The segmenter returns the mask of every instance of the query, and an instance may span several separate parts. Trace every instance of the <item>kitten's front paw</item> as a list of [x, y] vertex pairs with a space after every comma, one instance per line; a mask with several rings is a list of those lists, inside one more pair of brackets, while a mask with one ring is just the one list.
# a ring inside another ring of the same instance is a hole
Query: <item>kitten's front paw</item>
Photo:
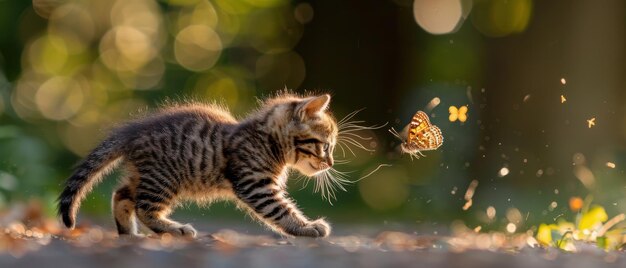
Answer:
[[190, 224], [184, 224], [186, 225], [182, 225], [174, 227], [170, 232], [172, 235], [176, 236], [192, 238], [196, 238], [197, 232]]
[[312, 227], [318, 232], [318, 237], [327, 237], [331, 232], [331, 228], [329, 224], [323, 219], [320, 218], [312, 222], [311, 223]]
[[331, 230], [331, 229], [328, 223], [323, 219], [317, 219], [317, 220], [310, 222], [292, 235], [298, 236], [315, 237], [315, 238], [320, 237], [326, 237], [330, 234]]

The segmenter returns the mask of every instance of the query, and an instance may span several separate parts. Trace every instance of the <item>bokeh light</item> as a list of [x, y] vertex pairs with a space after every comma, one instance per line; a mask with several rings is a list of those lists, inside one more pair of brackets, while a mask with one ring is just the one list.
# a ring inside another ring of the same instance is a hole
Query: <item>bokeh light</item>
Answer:
[[378, 210], [388, 210], [396, 208], [406, 202], [409, 195], [408, 186], [406, 179], [407, 175], [399, 170], [387, 170], [383, 169], [369, 178], [360, 182], [359, 183], [359, 191], [365, 203], [372, 208]]
[[214, 29], [217, 27], [219, 18], [216, 10], [214, 6], [209, 1], [203, 0], [182, 9], [178, 12], [171, 12], [171, 19], [173, 23], [170, 23], [175, 27], [170, 30], [173, 32], [179, 32], [183, 29], [191, 25], [204, 25]]
[[294, 15], [296, 19], [299, 23], [304, 24], [311, 22], [314, 16], [314, 11], [312, 7], [309, 3], [300, 3], [295, 7], [294, 11]]
[[62, 71], [65, 64], [68, 60], [69, 54], [65, 39], [59, 37], [54, 35], [43, 35], [28, 46], [29, 50], [25, 55], [29, 56], [24, 63], [26, 65], [32, 67], [34, 71], [45, 74], [60, 74]]
[[413, 6], [413, 11], [414, 19], [421, 28], [432, 34], [446, 34], [454, 32], [459, 28], [463, 21], [464, 17], [463, 6], [460, 0], [415, 0]]
[[70, 118], [78, 112], [83, 104], [84, 99], [83, 88], [85, 84], [70, 78], [64, 77], [54, 77], [43, 83], [39, 88], [35, 94], [35, 102], [39, 110], [44, 117], [54, 120], [62, 120]]
[[177, 34], [174, 49], [176, 60], [184, 67], [193, 71], [201, 71], [209, 69], [216, 63], [220, 56], [222, 51], [222, 44], [219, 35], [212, 29], [205, 25], [192, 25], [187, 27]]
[[523, 32], [529, 24], [532, 12], [532, 0], [509, 0], [507, 1], [478, 1], [476, 2], [472, 11], [473, 15], [473, 23], [478, 30], [486, 36], [495, 37], [505, 36], [510, 34]]
[[49, 19], [48, 32], [53, 35], [59, 36], [63, 36], [64, 39], [68, 39], [73, 41], [67, 43], [72, 45], [68, 47], [68, 52], [73, 54], [82, 53], [94, 39], [96, 34], [96, 26], [90, 12], [85, 8], [83, 4], [70, 2], [54, 10]]
[[195, 95], [204, 100], [218, 100], [231, 109], [231, 111], [239, 111], [249, 103], [245, 100], [251, 95], [252, 87], [245, 79], [241, 79], [242, 77], [246, 77], [251, 75], [244, 69], [232, 67], [224, 67], [222, 68], [214, 68], [210, 71], [189, 80], [188, 83]]

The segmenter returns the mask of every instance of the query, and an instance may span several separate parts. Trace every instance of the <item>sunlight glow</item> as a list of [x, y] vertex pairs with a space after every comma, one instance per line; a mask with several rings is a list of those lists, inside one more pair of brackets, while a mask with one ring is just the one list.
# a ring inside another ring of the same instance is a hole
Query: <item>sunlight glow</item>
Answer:
[[455, 32], [459, 28], [463, 21], [463, 8], [461, 0], [415, 0], [413, 6], [413, 11], [414, 19], [421, 28], [432, 34], [446, 34]]

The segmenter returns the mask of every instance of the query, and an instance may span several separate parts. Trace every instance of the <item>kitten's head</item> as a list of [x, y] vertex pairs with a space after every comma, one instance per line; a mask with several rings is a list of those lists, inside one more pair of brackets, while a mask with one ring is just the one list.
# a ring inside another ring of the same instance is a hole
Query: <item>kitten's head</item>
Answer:
[[307, 176], [315, 176], [331, 168], [334, 164], [333, 153], [337, 140], [338, 130], [337, 123], [331, 114], [327, 111], [330, 101], [330, 95], [324, 93], [324, 95], [300, 99], [295, 106], [289, 129], [290, 135], [293, 139], [293, 154], [294, 156], [292, 166], [301, 173]]

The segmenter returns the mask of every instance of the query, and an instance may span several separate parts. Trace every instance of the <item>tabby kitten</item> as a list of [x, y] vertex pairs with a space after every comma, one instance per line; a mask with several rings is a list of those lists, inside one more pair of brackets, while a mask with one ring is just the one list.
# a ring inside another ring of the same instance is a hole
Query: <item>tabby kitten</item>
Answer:
[[259, 110], [239, 122], [225, 110], [213, 105], [188, 105], [168, 108], [152, 116], [128, 123], [116, 129], [86, 157], [66, 183], [65, 187], [59, 198], [59, 212], [65, 225], [69, 228], [73, 228], [80, 203], [96, 183], [112, 168], [121, 163], [126, 173], [119, 188], [113, 193], [112, 208], [119, 235], [137, 235], [136, 219], [157, 234], [168, 233], [173, 235], [195, 237], [197, 232], [191, 225], [179, 223], [168, 218], [173, 208], [182, 201], [209, 202], [216, 199], [227, 199], [234, 200], [252, 215], [277, 232], [293, 236], [327, 237], [332, 229], [324, 219], [309, 220], [295, 205], [286, 192], [287, 173], [292, 168], [307, 176], [316, 176], [328, 171], [333, 165], [333, 151], [337, 142], [338, 128], [335, 120], [327, 111], [331, 96], [325, 95], [304, 98], [291, 95], [282, 95], [266, 101]]

